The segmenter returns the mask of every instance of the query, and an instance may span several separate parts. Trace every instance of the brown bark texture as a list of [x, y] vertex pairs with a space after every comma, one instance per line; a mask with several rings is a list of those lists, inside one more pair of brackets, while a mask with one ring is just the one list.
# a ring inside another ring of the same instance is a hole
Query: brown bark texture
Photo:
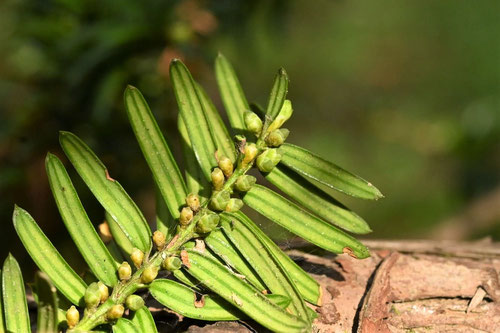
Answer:
[[[354, 332], [361, 333], [394, 332], [500, 332], [500, 288], [498, 275], [500, 270], [500, 244], [484, 240], [471, 243], [465, 243], [434, 241], [366, 241], [372, 252], [371, 258], [360, 260], [344, 255], [317, 256], [300, 250], [300, 243], [288, 253], [320, 283], [323, 289], [323, 305], [315, 308], [319, 316], [314, 323], [314, 332]], [[184, 328], [191, 333], [220, 332], [266, 332], [252, 323], [231, 322], [206, 325], [186, 322]], [[177, 318], [181, 323], [184, 318]]]

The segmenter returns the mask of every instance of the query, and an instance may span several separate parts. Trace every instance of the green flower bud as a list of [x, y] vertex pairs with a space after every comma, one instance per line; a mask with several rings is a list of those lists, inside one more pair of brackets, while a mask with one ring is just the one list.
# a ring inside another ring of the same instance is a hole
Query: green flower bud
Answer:
[[279, 128], [290, 118], [293, 113], [293, 111], [292, 104], [290, 100], [285, 100], [283, 105], [279, 113], [275, 119], [270, 125], [267, 130], [267, 134]]
[[219, 190], [223, 187], [225, 179], [222, 170], [218, 168], [216, 168], [212, 171], [211, 176], [212, 182], [215, 189], [215, 190]]
[[133, 248], [131, 253], [130, 257], [132, 261], [137, 268], [141, 267], [142, 263], [144, 259], [144, 253], [140, 250], [136, 248]]
[[193, 211], [188, 207], [184, 207], [181, 211], [180, 215], [179, 222], [181, 226], [188, 226], [191, 221], [193, 217]]
[[247, 164], [249, 163], [254, 159], [258, 152], [258, 150], [255, 144], [253, 143], [249, 143], [245, 145], [244, 153], [243, 164]]
[[165, 259], [162, 264], [163, 268], [169, 271], [174, 271], [180, 269], [182, 264], [181, 260], [177, 257], [170, 256]]
[[145, 268], [141, 275], [141, 282], [145, 284], [151, 283], [157, 276], [158, 275], [159, 267], [157, 266], [149, 266]]
[[232, 162], [229, 158], [225, 156], [220, 156], [219, 159], [218, 165], [219, 167], [222, 171], [226, 178], [229, 178], [233, 173], [233, 171], [234, 167]]
[[79, 311], [78, 311], [74, 305], [73, 305], [67, 310], [66, 315], [67, 324], [70, 329], [74, 327], [78, 324], [80, 317]]
[[141, 297], [137, 295], [131, 295], [127, 297], [125, 301], [125, 304], [127, 308], [133, 311], [136, 311], [143, 307], [145, 303], [142, 297]]
[[120, 266], [118, 269], [118, 274], [121, 281], [125, 281], [130, 279], [131, 275], [132, 272], [131, 267], [128, 262], [124, 261]]
[[166, 241], [166, 237], [164, 233], [158, 230], [153, 233], [153, 241], [159, 251], [160, 250], [165, 246]]
[[235, 187], [238, 191], [245, 192], [250, 190], [252, 186], [256, 183], [256, 179], [254, 176], [248, 175], [242, 175], [236, 180]]
[[196, 226], [196, 231], [199, 233], [207, 233], [212, 231], [218, 225], [220, 218], [218, 214], [209, 211], [209, 212], [202, 217], [198, 222]]
[[228, 203], [225, 209], [226, 212], [235, 212], [239, 210], [243, 207], [243, 201], [240, 199], [235, 198], [231, 198]]
[[200, 208], [200, 201], [198, 195], [196, 194], [190, 193], [186, 198], [186, 204], [190, 207], [193, 212], [198, 211]]
[[224, 210], [229, 201], [230, 197], [230, 193], [227, 191], [215, 191], [213, 195], [210, 203], [211, 207], [215, 210], [221, 211]]
[[89, 285], [85, 291], [84, 297], [85, 303], [87, 308], [92, 308], [97, 307], [97, 306], [100, 302], [101, 297], [99, 288], [98, 284], [95, 282]]
[[103, 283], [100, 280], [97, 284], [99, 289], [100, 297], [100, 302], [103, 303], [108, 299], [109, 295], [109, 290], [107, 286]]
[[281, 155], [278, 151], [278, 149], [268, 149], [258, 156], [257, 161], [257, 166], [261, 172], [269, 172], [279, 163], [281, 159]]
[[281, 146], [285, 141], [287, 138], [289, 134], [289, 130], [284, 128], [282, 129], [278, 129], [273, 131], [268, 135], [266, 139], [266, 143], [270, 146], [275, 147]]
[[124, 312], [124, 308], [123, 305], [119, 304], [115, 305], [114, 305], [108, 310], [107, 314], [107, 318], [110, 320], [116, 320], [122, 317]]
[[247, 129], [251, 132], [257, 135], [259, 135], [262, 129], [262, 121], [258, 115], [251, 111], [245, 111], [244, 116], [244, 121]]

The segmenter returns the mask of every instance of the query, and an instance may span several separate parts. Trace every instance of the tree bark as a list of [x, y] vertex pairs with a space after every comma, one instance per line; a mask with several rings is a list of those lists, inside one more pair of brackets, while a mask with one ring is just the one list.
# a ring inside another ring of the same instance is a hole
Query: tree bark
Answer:
[[[314, 332], [356, 332], [361, 333], [384, 332], [500, 332], [500, 290], [498, 274], [500, 270], [500, 244], [486, 240], [472, 243], [425, 241], [369, 241], [363, 242], [371, 249], [372, 257], [362, 260], [351, 258], [347, 254], [319, 256], [302, 251], [300, 242], [288, 253], [321, 284], [323, 291], [323, 303], [321, 307], [314, 307], [319, 316], [314, 323]], [[185, 326], [188, 332], [261, 332], [263, 328], [257, 328], [251, 323], [237, 323], [231, 322], [203, 326], [199, 323]]]

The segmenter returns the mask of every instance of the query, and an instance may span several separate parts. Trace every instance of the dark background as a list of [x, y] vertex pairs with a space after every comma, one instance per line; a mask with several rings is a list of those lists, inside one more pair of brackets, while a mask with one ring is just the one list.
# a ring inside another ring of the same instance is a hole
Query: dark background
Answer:
[[[444, 0], [440, 1], [303, 1], [162, 1], [4, 0], [0, 5], [0, 181], [1, 258], [11, 251], [25, 266], [31, 264], [13, 229], [11, 219], [14, 203], [28, 210], [71, 264], [81, 262], [58, 215], [45, 175], [44, 160], [47, 150], [66, 160], [58, 147], [58, 130], [69, 130], [81, 137], [92, 147], [152, 221], [154, 214], [152, 180], [127, 121], [122, 101], [123, 89], [130, 83], [140, 88], [145, 95], [174, 151], [178, 152], [175, 120], [177, 111], [168, 76], [168, 63], [173, 56], [183, 58], [195, 77], [207, 88], [217, 105], [221, 105], [214, 78], [213, 63], [219, 50], [233, 62], [249, 100], [265, 105], [275, 71], [281, 66], [285, 67], [291, 79], [289, 97], [294, 103], [295, 115], [286, 126], [292, 131], [289, 141], [306, 147], [373, 182], [387, 198], [372, 203], [338, 196], [368, 221], [374, 231], [368, 238], [411, 238], [470, 239], [488, 236], [500, 239], [500, 5], [497, 1]], [[102, 222], [102, 210], [73, 170], [68, 168], [93, 223]]]

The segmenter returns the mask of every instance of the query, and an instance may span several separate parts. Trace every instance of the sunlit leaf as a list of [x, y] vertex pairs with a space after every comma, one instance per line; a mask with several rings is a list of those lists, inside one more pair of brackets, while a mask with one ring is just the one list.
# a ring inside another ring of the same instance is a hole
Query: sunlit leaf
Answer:
[[149, 333], [156, 333], [158, 332], [156, 327], [155, 322], [150, 311], [149, 310], [146, 306], [144, 306], [138, 310], [134, 312], [131, 320], [134, 325], [138, 328], [140, 332]]
[[2, 273], [2, 291], [3, 305], [5, 317], [5, 325], [7, 332], [31, 332], [30, 321], [26, 298], [24, 283], [21, 271], [19, 265], [14, 257], [10, 253], [4, 262]]
[[83, 141], [73, 134], [68, 132], [60, 132], [60, 143], [65, 153], [68, 157], [80, 176], [107, 212], [111, 215], [127, 237], [135, 247], [145, 252], [149, 250], [152, 244], [151, 237], [151, 231], [143, 215], [137, 206], [117, 181], [110, 177], [107, 169], [94, 153]]
[[113, 240], [120, 249], [128, 256], [131, 254], [133, 247], [134, 249], [134, 245], [120, 227], [114, 218], [106, 211], [105, 214], [105, 218], [108, 225], [111, 233], [113, 237]]
[[15, 229], [24, 246], [37, 266], [48, 275], [52, 282], [63, 295], [74, 304], [79, 304], [83, 297], [87, 286], [83, 281], [66, 262], [41, 230], [28, 212], [21, 208], [16, 206], [14, 210], [13, 219]]
[[119, 318], [116, 323], [112, 326], [112, 329], [113, 333], [143, 333], [139, 329], [133, 322], [128, 319], [124, 318]]
[[266, 117], [270, 119], [270, 120], [274, 120], [279, 113], [282, 107], [287, 95], [288, 89], [288, 84], [289, 80], [286, 71], [281, 67], [276, 75], [270, 95], [266, 112]]
[[318, 156], [311, 152], [303, 148], [291, 144], [285, 143], [280, 148], [283, 154], [280, 162], [302, 175], [310, 178], [339, 191], [352, 196], [367, 199], [378, 199], [383, 197], [382, 193], [370, 183], [363, 179]]
[[348, 253], [358, 258], [365, 258], [369, 256], [369, 252], [367, 248], [356, 239], [330, 224], [301, 209], [295, 204], [269, 189], [259, 185], [254, 185], [251, 190], [246, 193], [243, 200], [249, 206], [276, 223], [293, 233], [318, 246], [334, 253]]

